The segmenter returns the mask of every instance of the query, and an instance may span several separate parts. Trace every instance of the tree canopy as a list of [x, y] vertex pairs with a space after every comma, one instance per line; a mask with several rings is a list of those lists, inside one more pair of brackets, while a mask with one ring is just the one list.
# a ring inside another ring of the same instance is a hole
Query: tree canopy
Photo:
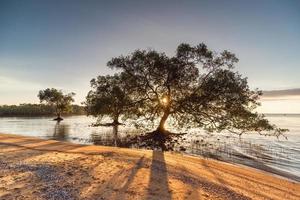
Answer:
[[71, 110], [72, 107], [71, 104], [74, 100], [73, 98], [75, 94], [75, 93], [71, 92], [73, 93], [64, 94], [61, 90], [58, 90], [54, 88], [47, 88], [47, 89], [39, 91], [38, 96], [40, 100], [41, 103], [45, 102], [46, 103], [49, 105], [54, 106], [57, 117], [55, 120], [62, 120], [61, 115], [63, 112], [67, 112]]
[[166, 133], [166, 122], [171, 125], [179, 127], [199, 127], [209, 131], [219, 131], [226, 130], [238, 134], [255, 131], [261, 134], [280, 136], [286, 130], [278, 128], [267, 120], [262, 114], [258, 114], [255, 109], [259, 104], [258, 100], [262, 92], [258, 90], [251, 90], [248, 85], [247, 78], [243, 78], [238, 72], [234, 71], [234, 67], [238, 60], [234, 54], [226, 50], [220, 53], [209, 50], [204, 43], [194, 46], [185, 43], [179, 45], [174, 56], [168, 56], [164, 53], [160, 53], [154, 50], [137, 50], [127, 56], [121, 56], [111, 59], [108, 63], [109, 67], [120, 70], [126, 79], [122, 80], [124, 85], [130, 89], [129, 95], [132, 102], [139, 102], [131, 105], [136, 108], [136, 117], [144, 120], [158, 127], [155, 132]]
[[131, 104], [131, 101], [128, 95], [129, 91], [129, 87], [126, 84], [125, 77], [120, 74], [116, 74], [114, 75], [99, 76], [95, 79], [92, 79], [90, 83], [91, 83], [92, 90], [89, 91], [84, 104], [86, 105], [87, 114], [93, 116], [98, 117], [99, 121], [105, 116], [109, 117], [113, 121], [110, 125], [116, 125], [120, 124], [119, 118], [127, 116], [134, 108]]

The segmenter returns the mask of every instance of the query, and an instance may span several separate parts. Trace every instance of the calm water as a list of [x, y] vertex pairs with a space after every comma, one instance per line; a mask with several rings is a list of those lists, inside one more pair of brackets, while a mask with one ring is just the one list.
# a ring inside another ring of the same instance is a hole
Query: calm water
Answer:
[[[183, 145], [186, 147], [186, 153], [205, 156], [254, 167], [294, 179], [300, 181], [300, 115], [268, 115], [267, 117], [271, 122], [277, 124], [279, 127], [291, 129], [286, 135], [289, 139], [259, 136], [258, 134], [245, 135], [241, 138], [225, 133], [211, 135], [199, 130], [190, 130]], [[28, 118], [16, 117], [0, 118], [0, 133], [11, 133], [21, 135], [60, 140], [86, 144], [115, 145], [115, 137], [112, 133], [112, 127], [90, 127], [91, 123], [95, 122], [95, 119], [84, 116], [72, 116], [66, 118], [59, 124], [48, 117]], [[138, 130], [120, 127], [118, 136], [120, 141], [125, 140], [127, 135], [137, 134]]]

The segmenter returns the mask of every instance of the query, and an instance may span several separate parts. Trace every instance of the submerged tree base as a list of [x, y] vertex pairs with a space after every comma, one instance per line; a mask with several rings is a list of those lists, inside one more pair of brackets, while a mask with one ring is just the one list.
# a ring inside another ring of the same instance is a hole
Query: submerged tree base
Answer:
[[144, 134], [136, 137], [137, 141], [135, 142], [137, 143], [139, 147], [145, 148], [149, 148], [155, 150], [169, 151], [173, 151], [176, 145], [179, 145], [182, 138], [186, 133], [174, 133], [164, 130], [163, 131], [158, 129], [157, 130], [150, 132]]
[[62, 121], [64, 119], [60, 117], [56, 117], [58, 118], [55, 118], [52, 120], [57, 121]]

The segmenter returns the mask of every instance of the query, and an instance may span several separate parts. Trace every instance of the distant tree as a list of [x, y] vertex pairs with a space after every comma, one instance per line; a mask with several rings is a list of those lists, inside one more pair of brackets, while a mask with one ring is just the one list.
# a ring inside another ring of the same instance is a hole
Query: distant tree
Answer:
[[129, 114], [131, 109], [132, 109], [131, 105], [131, 101], [128, 95], [129, 91], [129, 86], [128, 88], [124, 79], [125, 77], [120, 74], [116, 74], [114, 75], [98, 76], [97, 79], [92, 79], [90, 83], [92, 88], [88, 93], [85, 103], [87, 114], [97, 117], [99, 122], [105, 116], [111, 119], [113, 123], [109, 123], [105, 125], [120, 125], [120, 117], [125, 117]]
[[[262, 93], [258, 90], [251, 90], [247, 83], [247, 79], [242, 77], [238, 72], [233, 71], [234, 66], [238, 61], [235, 55], [226, 50], [221, 53], [216, 53], [208, 49], [204, 43], [192, 47], [188, 44], [183, 44], [179, 45], [175, 56], [170, 57], [165, 54], [152, 50], [137, 50], [127, 56], [122, 56], [111, 59], [108, 63], [108, 67], [119, 69], [127, 76], [126, 80], [127, 84], [131, 88], [130, 97], [140, 104], [135, 107], [139, 107], [137, 115], [158, 127], [153, 133], [159, 134], [170, 133], [166, 129], [166, 121], [170, 118], [169, 123], [178, 127], [201, 127], [208, 131], [219, 131], [226, 130], [239, 135], [248, 132], [254, 131], [261, 134], [278, 136], [287, 130], [278, 128], [274, 125], [270, 124], [264, 116], [253, 111], [259, 104], [258, 99]], [[107, 113], [111, 112], [107, 109]]]
[[71, 103], [74, 102], [73, 96], [74, 98], [75, 93], [71, 93], [65, 94], [60, 90], [58, 90], [54, 88], [47, 88], [47, 89], [39, 91], [38, 96], [40, 100], [41, 103], [45, 102], [46, 103], [49, 105], [53, 106], [55, 109], [55, 113], [57, 116], [58, 117], [53, 120], [57, 120], [59, 121], [64, 119], [61, 116], [62, 113], [70, 111], [72, 107]]

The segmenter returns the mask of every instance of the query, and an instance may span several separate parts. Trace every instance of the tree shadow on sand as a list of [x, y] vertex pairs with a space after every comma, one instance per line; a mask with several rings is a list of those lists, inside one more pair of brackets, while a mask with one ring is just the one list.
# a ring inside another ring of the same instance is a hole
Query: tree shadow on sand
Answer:
[[172, 199], [172, 195], [170, 189], [169, 190], [168, 180], [167, 169], [165, 161], [164, 154], [162, 151], [153, 151], [152, 156], [152, 161], [150, 175], [150, 179], [149, 179], [147, 199], [154, 199], [158, 197], [161, 199]]

